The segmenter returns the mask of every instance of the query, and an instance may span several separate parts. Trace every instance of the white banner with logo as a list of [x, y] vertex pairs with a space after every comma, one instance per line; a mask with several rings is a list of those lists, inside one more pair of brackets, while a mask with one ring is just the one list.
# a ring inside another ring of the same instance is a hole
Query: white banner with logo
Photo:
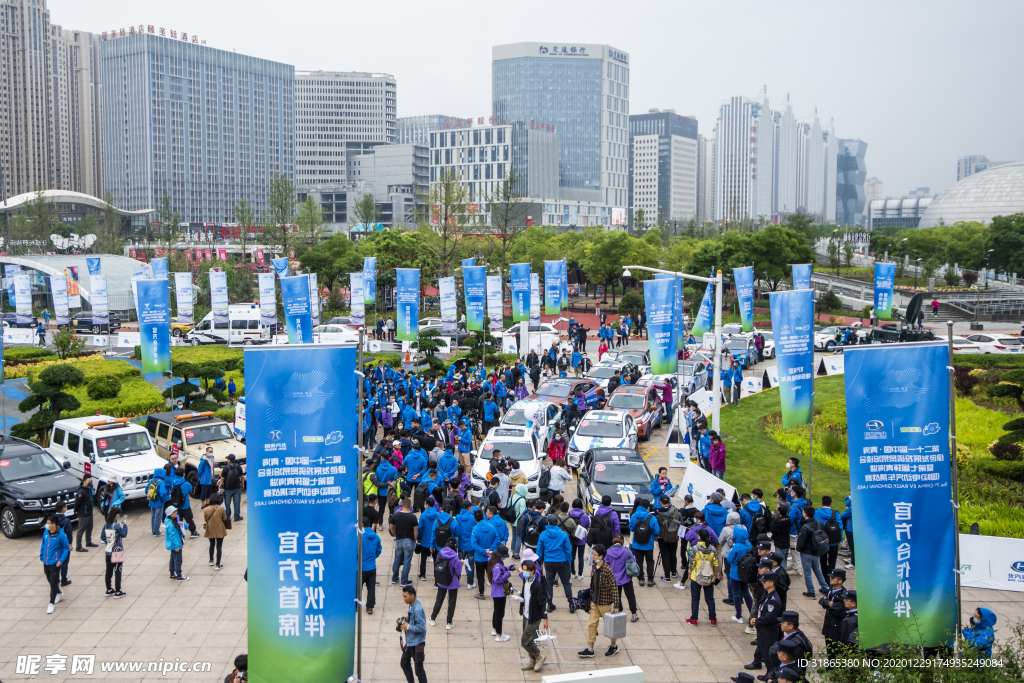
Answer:
[[209, 276], [211, 299], [211, 306], [214, 317], [214, 323], [226, 325], [229, 321], [228, 300], [227, 281], [225, 272], [218, 272], [210, 271]]
[[29, 328], [18, 328], [10, 327], [3, 330], [3, 339], [5, 344], [36, 344], [34, 329]]
[[961, 580], [963, 586], [967, 587], [1024, 592], [1024, 539], [964, 534], [960, 534], [960, 559], [962, 575]]
[[185, 324], [192, 324], [194, 320], [193, 295], [193, 285], [191, 272], [175, 272], [175, 290], [177, 309], [177, 322]]
[[24, 324], [31, 323], [32, 319], [32, 292], [30, 276], [26, 273], [19, 273], [14, 276], [15, 299], [16, 309], [16, 320], [18, 324]]
[[703, 415], [710, 415], [713, 409], [713, 397], [712, 393], [702, 388], [688, 396], [687, 399], [695, 402]]
[[771, 388], [778, 388], [779, 385], [778, 372], [777, 366], [767, 367], [763, 372], [762, 379], [762, 383], [763, 385], [766, 381]]
[[694, 506], [701, 511], [708, 502], [708, 497], [720, 488], [724, 491], [725, 498], [732, 501], [736, 494], [736, 488], [695, 464], [687, 467], [678, 491], [676, 495], [680, 500], [687, 494], [693, 496]]
[[70, 322], [70, 313], [67, 292], [67, 283], [65, 275], [56, 275], [49, 278], [55, 314], [55, 323], [59, 326], [68, 325]]
[[317, 283], [317, 273], [308, 273], [308, 280], [311, 308], [311, 320], [313, 328], [320, 325], [320, 302], [319, 291]]
[[457, 325], [457, 305], [455, 277], [447, 277], [438, 279], [439, 300], [441, 319], [441, 328], [442, 332], [455, 332]]
[[90, 276], [92, 313], [92, 324], [98, 326], [107, 324], [109, 320], [107, 285], [106, 275], [100, 274], [95, 274]]
[[741, 395], [748, 395], [762, 392], [762, 377], [749, 377], [745, 376], [742, 383], [742, 390]]
[[268, 327], [274, 325], [276, 318], [276, 299], [275, 280], [274, 273], [259, 273], [258, 278], [259, 295], [261, 318], [261, 324]]
[[355, 327], [360, 327], [365, 325], [365, 305], [364, 282], [364, 276], [362, 272], [354, 272], [349, 274], [350, 286], [350, 317], [351, 325]]
[[821, 358], [816, 375], [826, 374], [828, 376], [844, 374], [844, 355], [827, 355]]

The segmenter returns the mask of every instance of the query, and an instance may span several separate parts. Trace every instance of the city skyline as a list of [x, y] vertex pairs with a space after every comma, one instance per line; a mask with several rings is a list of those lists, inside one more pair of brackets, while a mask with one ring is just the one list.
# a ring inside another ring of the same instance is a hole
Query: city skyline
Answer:
[[[636, 22], [607, 20], [618, 4], [598, 2], [582, 11], [529, 1], [484, 33], [472, 28], [480, 16], [443, 3], [424, 12], [411, 3], [390, 10], [416, 21], [379, 21], [386, 16], [373, 7], [352, 7], [338, 13], [336, 6], [314, 0], [300, 12], [268, 19], [257, 8], [230, 0], [213, 5], [186, 0], [173, 6], [136, 7], [119, 1], [85, 5], [67, 0], [49, 0], [55, 24], [95, 33], [140, 23], [153, 23], [197, 34], [212, 46], [294, 65], [297, 70], [367, 71], [393, 74], [398, 84], [398, 117], [444, 112], [474, 118], [491, 111], [491, 48], [496, 45], [526, 41], [574, 41], [615, 45], [631, 54], [634, 73], [629, 111], [639, 113], [658, 106], [698, 118], [702, 133], [711, 131], [721, 100], [737, 95], [767, 94], [774, 103], [790, 95], [796, 117], [810, 116], [815, 108], [835, 119], [836, 136], [868, 141], [867, 173], [883, 180], [889, 195], [900, 196], [921, 185], [939, 192], [956, 182], [956, 159], [968, 154], [985, 154], [994, 159], [1024, 159], [1024, 137], [1012, 120], [1019, 95], [1002, 84], [1020, 81], [1024, 66], [1009, 53], [1013, 29], [1024, 16], [1024, 7], [1012, 2], [990, 2], [981, 13], [951, 2], [922, 5], [897, 6], [868, 1], [852, 9], [794, 2], [782, 8], [742, 2], [732, 9], [650, 2], [636, 15]], [[921, 93], [941, 93], [955, 105], [960, 126], [942, 126], [933, 109], [937, 100]], [[944, 46], [966, 34], [986, 36], [986, 51], [965, 56]], [[333, 39], [331, 16], [346, 24], [388, 27], [384, 41], [380, 29], [347, 32], [344, 42]], [[460, 36], [451, 48], [425, 49], [421, 37], [442, 32]], [[860, 47], [834, 51], [836, 33], [860, 37]], [[695, 27], [686, 41], [669, 40], [677, 19]], [[722, 22], [732, 34], [746, 36], [723, 47]], [[536, 29], [538, 13], [548, 26], [573, 26], [571, 30]], [[664, 17], [654, 27], [641, 19], [646, 15]], [[321, 17], [316, 23], [305, 21], [312, 14]]]

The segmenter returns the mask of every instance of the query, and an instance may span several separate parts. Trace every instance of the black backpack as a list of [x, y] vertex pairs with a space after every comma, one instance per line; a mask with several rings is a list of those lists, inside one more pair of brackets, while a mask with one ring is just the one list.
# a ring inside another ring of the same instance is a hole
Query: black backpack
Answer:
[[451, 528], [453, 518], [451, 518], [443, 524], [437, 524], [435, 531], [435, 547], [441, 548], [446, 547], [452, 535]]
[[536, 547], [539, 541], [540, 529], [540, 519], [534, 520], [530, 519], [527, 523], [524, 530], [524, 543], [532, 547]]
[[814, 528], [812, 537], [815, 550], [815, 555], [818, 557], [824, 557], [829, 551], [829, 539], [828, 535], [820, 523]]
[[770, 525], [768, 520], [765, 516], [762, 508], [762, 512], [754, 516], [752, 522], [750, 536], [754, 539], [758, 538], [761, 534], [768, 534], [770, 531]]
[[759, 561], [759, 557], [749, 552], [738, 558], [736, 565], [738, 575], [741, 581], [749, 583], [757, 574], [757, 568]]
[[168, 500], [169, 504], [176, 508], [182, 508], [185, 504], [185, 498], [179, 482], [172, 487]]
[[551, 476], [551, 472], [550, 468], [545, 470], [544, 470], [540, 476], [538, 483], [538, 490], [544, 491], [548, 489], [550, 482]]
[[590, 531], [588, 532], [587, 543], [593, 547], [599, 544], [609, 548], [613, 537], [610, 521], [606, 515], [595, 513], [592, 517]]
[[637, 523], [633, 532], [633, 540], [638, 543], [645, 544], [651, 540], [652, 532], [652, 528], [649, 520], [650, 516], [649, 515]]
[[423, 511], [425, 501], [428, 494], [429, 485], [425, 483], [421, 483], [414, 488], [413, 503], [414, 510], [419, 511]]
[[225, 478], [225, 482], [224, 489], [229, 490], [241, 488], [241, 473], [239, 467], [234, 464], [226, 466], [226, 473], [223, 469], [222, 474]]
[[505, 521], [511, 524], [516, 523], [516, 518], [515, 507], [516, 497], [523, 498], [517, 494], [509, 501], [508, 506], [499, 510], [499, 516]]
[[823, 525], [828, 538], [829, 544], [837, 544], [841, 541], [842, 535], [842, 529], [838, 519], [838, 514], [834, 511], [832, 511], [832, 517]]
[[449, 560], [439, 555], [436, 559], [434, 565], [434, 580], [437, 585], [451, 583], [451, 573], [449, 565]]

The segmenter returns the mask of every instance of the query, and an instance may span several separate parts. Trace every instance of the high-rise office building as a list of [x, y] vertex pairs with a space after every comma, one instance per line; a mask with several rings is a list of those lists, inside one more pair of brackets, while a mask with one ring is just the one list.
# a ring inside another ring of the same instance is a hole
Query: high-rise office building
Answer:
[[345, 183], [349, 178], [349, 167], [354, 158], [378, 146], [395, 142], [396, 98], [396, 85], [394, 77], [389, 75], [353, 72], [299, 71], [295, 73], [295, 181], [298, 188], [308, 189], [319, 185]]
[[865, 195], [865, 201], [869, 202], [874, 199], [879, 199], [884, 198], [884, 189], [882, 181], [875, 177], [865, 179], [864, 187]]
[[967, 155], [958, 159], [957, 166], [957, 181], [961, 180], [973, 174], [993, 167], [1002, 165], [1011, 162], [1005, 161], [991, 161], [984, 155]]
[[[616, 207], [611, 223], [623, 222], [628, 198], [628, 180], [629, 54], [608, 45], [524, 42], [494, 47], [492, 51], [492, 96], [494, 123], [519, 125], [526, 129], [540, 126], [542, 130], [552, 130], [559, 135], [559, 199], [599, 203], [609, 208]], [[514, 158], [513, 163], [518, 168], [523, 161]]]
[[836, 222], [841, 226], [863, 226], [866, 200], [865, 188], [866, 172], [865, 158], [867, 143], [853, 139], [840, 139], [837, 169], [837, 211]]
[[715, 141], [713, 136], [707, 137], [702, 134], [698, 134], [698, 163], [697, 174], [698, 178], [697, 201], [697, 221], [702, 224], [713, 220], [714, 213], [713, 209], [714, 203], [714, 151]]
[[773, 218], [784, 221], [786, 216], [794, 213], [797, 209], [797, 124], [787, 96], [787, 101], [783, 106], [772, 111], [772, 117], [774, 129], [774, 146], [773, 195], [772, 208]]
[[652, 226], [664, 221], [682, 223], [688, 222], [697, 215], [698, 173], [698, 124], [696, 118], [680, 116], [672, 109], [661, 111], [652, 108], [647, 114], [631, 115], [629, 119], [630, 146], [629, 201], [631, 227], [639, 211], [643, 210], [645, 225]]
[[822, 224], [836, 222], [836, 183], [838, 144], [831, 123], [827, 129], [823, 128], [817, 116], [797, 121], [796, 136], [797, 159], [796, 168], [796, 210], [812, 217], [815, 222]]
[[425, 145], [429, 145], [429, 132], [434, 131], [459, 127], [455, 125], [466, 120], [455, 117], [433, 114], [435, 115], [427, 115], [400, 117], [396, 119], [396, 131], [395, 144], [406, 144], [411, 143]]
[[714, 222], [748, 219], [756, 220], [763, 216], [768, 218], [772, 212], [774, 160], [774, 124], [767, 97], [751, 98], [736, 96], [722, 103], [715, 129], [715, 165]]
[[130, 210], [159, 207], [161, 196], [169, 194], [172, 206], [186, 222], [232, 222], [232, 211], [238, 201], [245, 199], [260, 217], [265, 209], [270, 182], [276, 173], [294, 180], [295, 78], [293, 66], [153, 34], [147, 32], [103, 41], [100, 51], [103, 121], [104, 184], [118, 207]]
[[0, 176], [0, 189], [7, 197], [41, 188], [73, 190], [100, 196], [103, 187], [98, 179], [101, 158], [96, 125], [99, 116], [95, 37], [86, 32], [66, 31], [53, 24], [45, 0], [3, 0], [0, 4]]

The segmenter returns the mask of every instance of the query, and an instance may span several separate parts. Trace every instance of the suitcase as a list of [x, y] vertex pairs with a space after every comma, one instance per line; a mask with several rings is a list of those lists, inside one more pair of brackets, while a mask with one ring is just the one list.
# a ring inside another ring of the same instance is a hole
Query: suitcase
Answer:
[[623, 611], [616, 613], [607, 613], [603, 616], [604, 620], [604, 636], [610, 639], [617, 639], [625, 637], [628, 620], [627, 613]]

